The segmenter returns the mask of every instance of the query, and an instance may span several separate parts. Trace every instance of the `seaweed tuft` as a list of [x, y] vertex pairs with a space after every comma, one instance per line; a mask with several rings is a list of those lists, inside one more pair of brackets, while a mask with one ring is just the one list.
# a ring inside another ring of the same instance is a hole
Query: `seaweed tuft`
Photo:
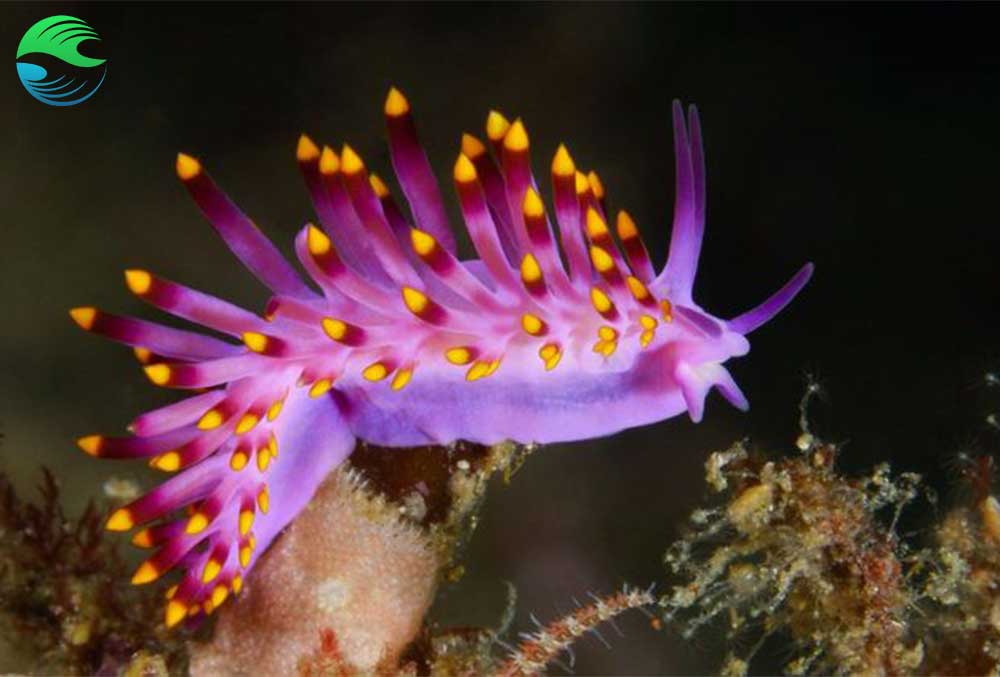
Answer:
[[77, 519], [68, 518], [62, 507], [58, 482], [50, 471], [43, 467], [36, 503], [19, 497], [7, 475], [0, 473], [0, 635], [21, 654], [31, 672], [69, 674], [133, 674], [152, 675], [183, 674], [188, 666], [183, 634], [168, 636], [160, 622], [160, 596], [143, 589], [120, 585], [128, 569], [114, 543], [103, 535], [103, 507], [92, 500]]

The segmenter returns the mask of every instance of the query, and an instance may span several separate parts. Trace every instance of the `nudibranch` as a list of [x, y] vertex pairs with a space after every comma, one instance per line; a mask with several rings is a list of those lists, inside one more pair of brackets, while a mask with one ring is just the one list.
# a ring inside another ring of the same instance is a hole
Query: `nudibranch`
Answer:
[[715, 388], [736, 407], [746, 410], [748, 402], [722, 363], [749, 350], [746, 335], [776, 315], [807, 282], [813, 267], [806, 265], [767, 301], [730, 320], [717, 319], [691, 298], [705, 219], [705, 175], [698, 112], [673, 104], [677, 197], [667, 263], [658, 274], [631, 216], [622, 210], [610, 221], [604, 187], [597, 174], [579, 171], [565, 146], [559, 146], [551, 163], [552, 209], [542, 200], [529, 158], [529, 137], [522, 122], [491, 111], [486, 122], [487, 143], [466, 133], [452, 173], [458, 202], [476, 258], [460, 259], [440, 189], [418, 138], [407, 98], [392, 88], [385, 103], [391, 161], [411, 216], [349, 145], [336, 152], [301, 135], [296, 153], [319, 220], [298, 232], [294, 249], [309, 279], [305, 281], [255, 225], [219, 188], [194, 156], [178, 154], [175, 171], [203, 213], [239, 260], [274, 293], [261, 315], [139, 269], [124, 271], [129, 290], [155, 307], [232, 339], [221, 338], [82, 307], [70, 311], [79, 326], [132, 347], [154, 385], [191, 390], [192, 396], [137, 417], [127, 437], [85, 436], [77, 442], [86, 453], [103, 458], [147, 458], [152, 467], [177, 475], [109, 516], [108, 530], [137, 530], [132, 543], [156, 551], [134, 572], [133, 583], [149, 583], [176, 567], [184, 573], [167, 592], [166, 625], [215, 610], [242, 582], [262, 552], [307, 503], [324, 476], [350, 455], [357, 439], [385, 447], [444, 445], [459, 439], [479, 443], [564, 441], [600, 437], [686, 412], [699, 422], [708, 390]]

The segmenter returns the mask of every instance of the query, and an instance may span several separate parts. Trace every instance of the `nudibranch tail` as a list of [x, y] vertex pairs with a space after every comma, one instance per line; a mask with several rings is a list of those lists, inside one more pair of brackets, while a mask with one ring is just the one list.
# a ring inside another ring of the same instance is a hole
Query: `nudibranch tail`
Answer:
[[729, 321], [717, 320], [691, 299], [705, 219], [705, 170], [697, 111], [674, 105], [678, 197], [667, 264], [658, 275], [632, 215], [622, 210], [611, 218], [605, 186], [596, 172], [581, 170], [562, 144], [551, 160], [552, 209], [544, 201], [530, 161], [531, 141], [523, 121], [490, 111], [485, 128], [488, 144], [466, 133], [453, 167], [452, 182], [476, 258], [460, 259], [441, 193], [417, 134], [409, 101], [393, 87], [384, 104], [391, 159], [409, 214], [352, 146], [344, 144], [339, 152], [301, 135], [295, 154], [319, 220], [300, 229], [294, 244], [304, 278], [221, 190], [194, 156], [178, 154], [175, 171], [200, 209], [238, 259], [273, 293], [261, 315], [139, 269], [125, 271], [128, 290], [154, 307], [218, 334], [221, 338], [82, 307], [70, 311], [79, 327], [132, 347], [152, 384], [195, 391], [187, 398], [139, 416], [129, 425], [130, 437], [84, 436], [77, 443], [89, 456], [143, 460], [173, 477], [108, 517], [108, 530], [137, 530], [132, 543], [154, 551], [132, 577], [135, 584], [149, 583], [178, 568], [181, 577], [168, 593], [166, 625], [211, 612], [239, 589], [262, 551], [305, 505], [325, 475], [349, 455], [357, 438], [390, 447], [448, 443], [458, 439], [487, 443], [508, 439], [543, 442], [597, 436], [686, 412], [700, 421], [706, 395], [714, 387], [737, 408], [746, 409], [746, 399], [722, 362], [749, 350], [745, 335], [770, 319], [798, 293], [813, 270], [808, 265], [764, 304]]

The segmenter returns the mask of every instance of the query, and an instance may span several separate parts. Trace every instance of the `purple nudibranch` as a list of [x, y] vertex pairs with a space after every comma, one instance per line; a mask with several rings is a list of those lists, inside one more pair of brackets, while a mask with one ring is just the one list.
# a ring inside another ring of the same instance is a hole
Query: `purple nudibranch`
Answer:
[[677, 198], [667, 263], [658, 275], [631, 217], [622, 210], [609, 229], [603, 185], [596, 174], [578, 172], [565, 146], [560, 146], [551, 165], [554, 219], [549, 217], [533, 176], [525, 127], [491, 111], [485, 129], [494, 152], [466, 133], [454, 170], [455, 189], [477, 259], [459, 260], [439, 187], [417, 136], [407, 98], [392, 88], [385, 104], [392, 163], [413, 218], [409, 220], [386, 186], [348, 145], [338, 154], [301, 136], [296, 155], [322, 226], [305, 225], [294, 242], [311, 287], [189, 154], [177, 156], [176, 172], [201, 210], [235, 255], [274, 293], [262, 316], [138, 269], [124, 273], [130, 291], [161, 310], [240, 341], [226, 340], [82, 307], [70, 312], [80, 327], [131, 346], [155, 385], [194, 390], [198, 394], [135, 418], [128, 437], [85, 436], [77, 442], [86, 453], [103, 458], [148, 458], [151, 466], [177, 475], [110, 516], [107, 528], [121, 532], [142, 524], [132, 543], [156, 551], [134, 574], [133, 583], [149, 583], [175, 567], [185, 570], [178, 584], [167, 591], [166, 625], [213, 610], [242, 585], [244, 577], [277, 534], [303, 509], [326, 474], [348, 457], [358, 439], [388, 448], [447, 444], [455, 441], [540, 443], [601, 437], [687, 412], [697, 423], [711, 387], [743, 411], [749, 404], [723, 363], [750, 350], [746, 335], [772, 318], [802, 289], [813, 271], [809, 263], [763, 304], [730, 320], [717, 319], [695, 304], [692, 295], [705, 218], [705, 173], [698, 111], [673, 104]]

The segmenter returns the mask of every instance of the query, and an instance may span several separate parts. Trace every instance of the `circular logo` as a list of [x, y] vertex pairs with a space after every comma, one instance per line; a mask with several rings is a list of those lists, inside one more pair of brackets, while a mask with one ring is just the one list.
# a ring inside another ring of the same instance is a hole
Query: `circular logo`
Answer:
[[101, 42], [99, 35], [83, 20], [68, 15], [56, 15], [42, 19], [29, 28], [18, 45], [16, 57], [17, 72], [24, 87], [37, 100], [52, 106], [70, 106], [78, 104], [90, 98], [103, 83], [107, 70], [107, 60], [84, 55], [79, 52], [80, 45], [87, 41]]

